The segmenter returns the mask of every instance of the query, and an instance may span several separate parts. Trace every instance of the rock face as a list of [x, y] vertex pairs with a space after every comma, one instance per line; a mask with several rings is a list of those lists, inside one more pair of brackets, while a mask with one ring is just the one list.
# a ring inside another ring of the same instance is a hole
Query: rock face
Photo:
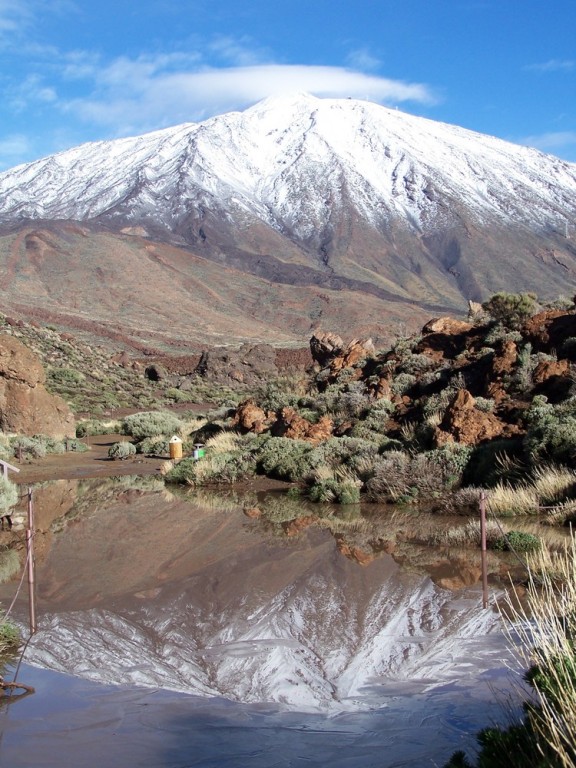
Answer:
[[504, 425], [497, 417], [490, 413], [482, 412], [475, 407], [475, 400], [467, 390], [460, 390], [447, 410], [437, 434], [437, 441], [439, 445], [453, 440], [466, 445], [473, 445], [490, 440], [504, 433]]
[[343, 351], [344, 347], [344, 340], [337, 334], [326, 332], [317, 332], [310, 338], [310, 349], [313, 360], [322, 368], [326, 367], [331, 361]]
[[326, 416], [322, 416], [317, 423], [312, 423], [298, 414], [294, 408], [290, 407], [284, 407], [278, 415], [277, 421], [272, 425], [272, 433], [276, 436], [280, 436], [307, 441], [313, 444], [317, 444], [327, 439], [332, 436], [334, 427], [334, 421]]
[[266, 430], [275, 417], [274, 413], [267, 413], [261, 408], [257, 406], [253, 398], [250, 398], [238, 405], [233, 421], [234, 426], [245, 432], [252, 432], [259, 434]]
[[16, 339], [3, 334], [0, 338], [0, 429], [4, 432], [28, 435], [43, 434], [58, 438], [75, 435], [75, 421], [72, 413], [64, 401], [59, 397], [48, 393], [44, 386], [45, 378], [44, 370], [38, 359], [29, 349]]

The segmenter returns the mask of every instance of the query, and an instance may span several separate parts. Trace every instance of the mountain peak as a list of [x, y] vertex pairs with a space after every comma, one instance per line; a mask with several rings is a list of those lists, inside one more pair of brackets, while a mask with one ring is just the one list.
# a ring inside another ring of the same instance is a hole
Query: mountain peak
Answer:
[[[351, 307], [368, 296], [396, 307], [418, 301], [427, 313], [461, 310], [469, 299], [482, 300], [497, 290], [535, 290], [550, 297], [576, 290], [576, 249], [570, 235], [576, 219], [576, 165], [488, 136], [355, 99], [330, 99], [293, 92], [267, 99], [245, 110], [140, 136], [88, 144], [0, 174], [0, 233], [34, 222], [73, 220], [100, 227], [122, 238], [143, 234], [159, 246], [177, 247], [194, 256], [279, 285], [310, 286], [317, 303], [309, 309], [310, 328], [325, 309], [316, 291], [349, 291]], [[358, 327], [372, 329], [355, 314]], [[264, 308], [257, 306], [253, 311], [260, 317]]]

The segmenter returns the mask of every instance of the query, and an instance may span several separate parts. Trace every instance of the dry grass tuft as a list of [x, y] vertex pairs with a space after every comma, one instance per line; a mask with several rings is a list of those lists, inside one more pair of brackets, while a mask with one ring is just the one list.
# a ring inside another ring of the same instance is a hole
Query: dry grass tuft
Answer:
[[539, 706], [528, 708], [528, 715], [540, 745], [539, 749], [554, 755], [554, 761], [546, 764], [572, 768], [576, 765], [576, 542], [573, 536], [569, 545], [562, 553], [552, 553], [544, 548], [540, 551], [529, 556], [530, 576], [526, 599], [520, 602], [517, 595], [511, 595], [506, 605], [507, 611], [513, 622], [511, 630], [520, 641], [520, 650], [530, 667], [528, 678], [537, 694]]

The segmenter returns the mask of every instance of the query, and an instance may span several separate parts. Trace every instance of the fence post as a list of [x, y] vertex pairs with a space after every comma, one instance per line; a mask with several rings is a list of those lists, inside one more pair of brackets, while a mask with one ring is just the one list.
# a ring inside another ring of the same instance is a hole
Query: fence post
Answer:
[[481, 491], [479, 502], [480, 518], [481, 540], [481, 552], [482, 574], [483, 598], [483, 608], [488, 608], [488, 590], [487, 567], [486, 512], [486, 505], [487, 497], [485, 491]]
[[26, 542], [28, 565], [29, 604], [30, 633], [33, 634], [37, 631], [35, 593], [35, 573], [34, 550], [33, 540], [34, 534], [34, 516], [32, 494], [32, 489], [29, 485], [28, 490], [28, 526], [26, 530]]

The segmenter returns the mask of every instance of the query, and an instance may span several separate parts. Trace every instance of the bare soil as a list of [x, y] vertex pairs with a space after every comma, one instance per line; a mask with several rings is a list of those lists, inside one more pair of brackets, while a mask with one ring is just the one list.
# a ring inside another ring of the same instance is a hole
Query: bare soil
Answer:
[[62, 454], [52, 454], [43, 458], [20, 462], [15, 459], [12, 463], [21, 470], [18, 474], [10, 473], [11, 480], [20, 484], [33, 483], [57, 479], [73, 479], [127, 475], [150, 475], [159, 473], [162, 465], [168, 458], [158, 457], [151, 458], [138, 454], [124, 460], [113, 460], [108, 458], [108, 451], [111, 445], [121, 440], [126, 440], [126, 436], [113, 434], [86, 437], [84, 441], [90, 449], [85, 452], [72, 451]]

